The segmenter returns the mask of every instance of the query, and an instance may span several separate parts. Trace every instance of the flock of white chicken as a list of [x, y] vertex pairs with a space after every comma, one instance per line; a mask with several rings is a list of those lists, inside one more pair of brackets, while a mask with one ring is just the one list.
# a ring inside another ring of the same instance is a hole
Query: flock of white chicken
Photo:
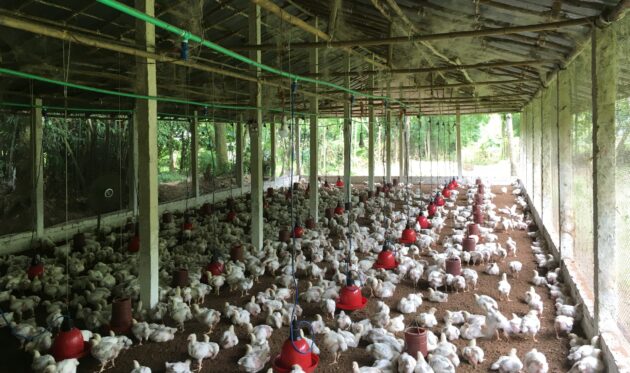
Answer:
[[[463, 360], [476, 367], [485, 361], [484, 352], [476, 340], [518, 336], [535, 340], [541, 328], [542, 297], [550, 295], [556, 305], [555, 335], [569, 334], [571, 372], [604, 372], [597, 338], [587, 342], [570, 332], [580, 316], [580, 305], [576, 305], [563, 284], [557, 260], [547, 252], [537, 232], [529, 233], [537, 266], [544, 277], [535, 271], [527, 294], [515, 294], [526, 302], [530, 312], [509, 318], [501, 312], [501, 303], [512, 301], [510, 281], [516, 281], [524, 265], [515, 259], [518, 245], [510, 238], [501, 244], [495, 232], [527, 229], [526, 203], [515, 188], [516, 204], [510, 208], [496, 208], [488, 191], [481, 206], [486, 222], [480, 229], [475, 251], [463, 251], [461, 243], [472, 220], [473, 197], [477, 191], [476, 185], [466, 185], [466, 198], [459, 198], [457, 189], [431, 220], [432, 229], [422, 229], [416, 222], [417, 242], [408, 246], [396, 243], [409, 219], [425, 212], [430, 195], [401, 184], [389, 193], [360, 202], [355, 190], [352, 210], [329, 219], [322, 214], [317, 229], [307, 230], [302, 238], [296, 240], [295, 271], [303, 286], [299, 296], [300, 302], [317, 304], [322, 310], [311, 322], [313, 353], [331, 354], [334, 364], [346, 351], [364, 346], [375, 362], [370, 367], [352, 363], [353, 372], [454, 372]], [[250, 220], [246, 198], [240, 198], [230, 207], [238, 213], [235, 221], [227, 222], [218, 214], [199, 217], [193, 230], [181, 233], [179, 219], [160, 228], [160, 303], [148, 311], [139, 300], [138, 255], [127, 253], [122, 245], [133, 233], [105, 229], [97, 235], [89, 235], [85, 247], [77, 248], [45, 242], [41, 250], [45, 271], [42, 277], [31, 280], [25, 274], [31, 258], [22, 254], [0, 258], [0, 267], [7, 269], [0, 281], [0, 304], [3, 310], [0, 327], [9, 327], [25, 350], [33, 353], [32, 371], [73, 373], [79, 364], [75, 358], [57, 362], [47, 353], [64, 314], [69, 312], [76, 323], [83, 326], [83, 338], [91, 343], [91, 355], [101, 363], [101, 371], [114, 364], [117, 357], [135, 343], [129, 336], [97, 334], [110, 320], [112, 298], [129, 297], [134, 301], [132, 334], [136, 344], [169, 342], [194, 319], [208, 330], [200, 337], [192, 332], [187, 338], [189, 360], [163, 363], [166, 372], [183, 373], [202, 369], [205, 359], [214, 360], [225, 350], [247, 342], [246, 353], [234, 362], [242, 372], [262, 371], [279, 351], [271, 351], [269, 341], [275, 331], [290, 324], [292, 315], [302, 316], [302, 306], [294, 304], [293, 274], [290, 244], [268, 238], [260, 250], [245, 244], [243, 261], [227, 260], [232, 245], [249, 241], [246, 231]], [[353, 320], [354, 315], [336, 311], [335, 300], [349, 273], [377, 308], [365, 319]], [[548, 372], [548, 364], [544, 352], [511, 350], [505, 341], [505, 353], [490, 368], [502, 372]], [[266, 211], [265, 237], [278, 237], [278, 230], [292, 223], [284, 194], [276, 192]], [[433, 303], [447, 302], [451, 292], [474, 292], [479, 315], [470, 310], [446, 311], [440, 326], [435, 307], [422, 307], [424, 300]], [[407, 355], [401, 336], [411, 320], [427, 329], [428, 357]], [[395, 271], [376, 270], [371, 267], [385, 244], [394, 250], [399, 264]], [[241, 304], [225, 303], [220, 310], [204, 307], [206, 297], [220, 297], [225, 288], [242, 294]], [[479, 271], [497, 278], [498, 302], [478, 288]], [[225, 259], [225, 272], [217, 277], [207, 272], [207, 284], [201, 282], [202, 271], [214, 256]], [[392, 317], [387, 301], [403, 281], [419, 289], [398, 300]], [[173, 271], [187, 267], [192, 283], [187, 287], [169, 288]], [[337, 189], [320, 187], [321, 208], [334, 205], [342, 196]], [[446, 273], [446, 260], [457, 255], [464, 265], [460, 277]], [[303, 194], [294, 192], [296, 216], [306, 217], [308, 212]], [[252, 296], [248, 293], [265, 274], [274, 284]], [[149, 373], [151, 369], [134, 360], [134, 367], [117, 368], [135, 373]], [[36, 324], [35, 311], [46, 312], [46, 324]], [[219, 323], [231, 324], [220, 336], [214, 331]], [[346, 268], [349, 241], [352, 247], [350, 271]], [[470, 341], [460, 350], [452, 342], [459, 339]], [[240, 342], [237, 330], [247, 331], [248, 339]], [[453, 233], [441, 234], [448, 219]], [[406, 205], [402, 212], [395, 209], [396, 203]], [[300, 366], [293, 366], [293, 372], [302, 372]], [[501, 271], [500, 262], [509, 274]]]

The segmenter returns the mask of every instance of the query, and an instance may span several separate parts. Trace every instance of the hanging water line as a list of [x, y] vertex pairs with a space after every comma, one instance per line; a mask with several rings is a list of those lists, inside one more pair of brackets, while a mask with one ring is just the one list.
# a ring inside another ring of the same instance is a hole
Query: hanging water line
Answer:
[[293, 82], [300, 81], [329, 87], [354, 95], [380, 100], [390, 100], [399, 104], [404, 107], [406, 106], [403, 102], [383, 96], [377, 96], [350, 89], [334, 83], [313, 78], [305, 77], [278, 69], [253, 60], [201, 37], [190, 32], [151, 16], [143, 12], [114, 0], [97, 0], [99, 3], [112, 8], [144, 22], [152, 24], [157, 27], [174, 34], [185, 40], [192, 41], [200, 44], [217, 52], [252, 66], [276, 75], [289, 79]]

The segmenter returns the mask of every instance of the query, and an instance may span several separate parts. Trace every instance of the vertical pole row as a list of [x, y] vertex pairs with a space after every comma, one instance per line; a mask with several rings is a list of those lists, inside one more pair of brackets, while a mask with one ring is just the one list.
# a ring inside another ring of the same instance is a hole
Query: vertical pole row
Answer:
[[43, 155], [42, 157], [43, 133], [42, 99], [38, 98], [34, 100], [32, 112], [31, 125], [32, 173], [33, 189], [32, 201], [31, 204], [33, 209], [34, 227], [38, 240], [42, 238], [44, 234], [44, 209], [43, 180]]
[[190, 149], [191, 153], [191, 167], [192, 189], [192, 197], [196, 199], [199, 197], [199, 182], [198, 159], [199, 142], [198, 139], [198, 112], [194, 111], [193, 119], [190, 125], [191, 141], [191, 145]]
[[[263, 105], [262, 98], [262, 85], [260, 81], [261, 73], [260, 68], [253, 68], [255, 75], [259, 80], [250, 84], [251, 105], [259, 108], [252, 112], [252, 117], [250, 123], [251, 175], [251, 242], [254, 247], [258, 249], [262, 248], [263, 244], [263, 179], [262, 156], [262, 110], [260, 109]], [[249, 44], [261, 44], [261, 13], [260, 6], [250, 3], [249, 8]], [[260, 63], [262, 62], [262, 56], [261, 51], [250, 51], [250, 58]]]
[[[345, 201], [350, 202], [351, 200], [351, 173], [352, 135], [352, 122], [351, 101], [351, 97], [349, 94], [345, 94], [344, 109], [344, 126], [343, 128], [344, 144], [344, 195]], [[349, 72], [350, 70], [350, 58], [349, 54], [346, 54], [345, 59], [345, 70]], [[345, 78], [345, 87], [350, 88], [350, 77], [348, 74]]]
[[[139, 273], [140, 297], [145, 307], [152, 308], [158, 303], [159, 274], [158, 270], [159, 250], [158, 185], [157, 174], [158, 170], [157, 133], [157, 101], [138, 99], [136, 103], [136, 113], [138, 137], [138, 152], [139, 162], [143, 167], [138, 168], [140, 202], [139, 217], [139, 232], [140, 242]], [[147, 58], [137, 58], [137, 91], [140, 95], [157, 96], [156, 71], [156, 65], [155, 60]], [[153, 53], [155, 49], [155, 27], [150, 23], [136, 20], [136, 42], [139, 48]], [[154, 0], [135, 0], [136, 8], [150, 16], [154, 15]]]
[[[309, 105], [311, 113], [310, 118], [310, 145], [309, 149], [310, 153], [309, 182], [309, 206], [310, 216], [317, 222], [319, 218], [318, 214], [319, 206], [318, 159], [318, 140], [319, 136], [318, 131], [318, 116], [319, 100], [317, 95], [311, 96]], [[313, 73], [319, 73], [319, 66], [318, 62], [319, 52], [318, 48], [312, 48], [309, 53], [309, 59], [310, 71]], [[313, 26], [318, 27], [318, 17], [315, 17]], [[313, 86], [316, 94], [319, 86], [318, 85]], [[319, 40], [316, 34], [314, 38], [315, 43]]]
[[570, 96], [571, 86], [570, 73], [566, 70], [561, 70], [558, 75], [558, 91], [557, 95], [558, 105], [558, 136], [557, 140], [558, 154], [559, 207], [560, 247], [560, 253], [563, 258], [573, 258], [573, 246], [575, 230], [575, 226], [573, 208], [573, 169], [572, 164], [573, 160], [572, 151], [573, 137]]

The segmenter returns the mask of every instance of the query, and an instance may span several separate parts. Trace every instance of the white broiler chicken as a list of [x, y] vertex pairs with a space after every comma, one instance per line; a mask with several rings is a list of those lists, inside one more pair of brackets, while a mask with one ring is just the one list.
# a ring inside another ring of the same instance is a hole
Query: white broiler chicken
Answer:
[[573, 327], [574, 322], [574, 318], [572, 317], [561, 315], [556, 316], [556, 317], [554, 321], [554, 327], [557, 339], [560, 339], [559, 333], [562, 332], [566, 333], [570, 333]]
[[51, 365], [55, 366], [55, 358], [51, 355], [41, 355], [38, 350], [33, 350], [33, 358], [31, 366], [32, 371], [37, 373], [42, 372], [46, 369], [47, 366]]
[[441, 303], [449, 302], [448, 301], [448, 294], [435, 290], [432, 289], [434, 288], [428, 288], [429, 293], [428, 300], [432, 302]]
[[520, 273], [522, 269], [522, 263], [519, 261], [510, 261], [508, 265], [509, 271], [510, 273], [513, 277], [518, 279]]
[[133, 360], [134, 367], [132, 371], [129, 373], [152, 373], [152, 371], [150, 368], [143, 366], [141, 366], [139, 362], [137, 360]]
[[248, 344], [246, 347], [245, 355], [238, 360], [239, 370], [244, 371], [248, 373], [254, 373], [259, 371], [263, 369], [265, 365], [270, 359], [269, 349], [267, 345], [267, 347], [259, 347], [255, 348]]
[[509, 297], [511, 289], [511, 286], [507, 280], [507, 274], [503, 272], [501, 282], [500, 280], [498, 284], [498, 288], [501, 298], [500, 296], [501, 301], [504, 297], [507, 301], [511, 301]]
[[548, 363], [546, 358], [544, 354], [538, 351], [534, 348], [526, 354], [523, 360], [524, 368], [526, 373], [547, 373], [549, 369]]
[[190, 367], [191, 365], [191, 360], [187, 360], [183, 362], [176, 362], [172, 363], [168, 362], [165, 362], [165, 372], [168, 373], [191, 373]]
[[523, 364], [517, 355], [517, 350], [513, 347], [508, 355], [501, 356], [498, 360], [491, 365], [491, 370], [499, 370], [500, 373], [519, 373], [523, 368]]
[[537, 343], [536, 335], [540, 329], [541, 325], [540, 321], [538, 317], [538, 311], [534, 310], [530, 310], [522, 319], [521, 326], [521, 333], [532, 336], [533, 341]]
[[487, 312], [492, 309], [493, 310], [498, 310], [498, 303], [491, 297], [486, 295], [482, 295], [474, 294], [474, 295], [477, 305]]
[[484, 360], [484, 351], [480, 347], [476, 345], [476, 339], [470, 339], [468, 346], [462, 347], [462, 357], [472, 365], [476, 369], [479, 363], [482, 363]]
[[139, 341], [140, 346], [144, 341], [148, 341], [152, 331], [147, 322], [139, 322], [135, 319], [132, 319], [132, 326], [131, 330], [135, 338]]
[[208, 331], [204, 334], [211, 334], [215, 326], [219, 323], [221, 317], [221, 313], [213, 309], [205, 308], [200, 308], [198, 304], [193, 304], [192, 308], [192, 312], [196, 320], [208, 328]]
[[435, 316], [435, 314], [437, 310], [434, 306], [427, 311], [429, 312], [421, 313], [417, 316], [416, 321], [422, 326], [428, 328], [432, 328], [438, 324], [437, 319]]
[[230, 325], [228, 329], [222, 334], [220, 341], [221, 348], [226, 349], [232, 348], [233, 347], [237, 345], [239, 341], [237, 336], [234, 331], [234, 325]]
[[[197, 341], [196, 334], [192, 333], [187, 337], [188, 345], [188, 352], [189, 356], [196, 360], [198, 365], [198, 372], [202, 369], [203, 360], [207, 358], [213, 360], [217, 355], [219, 351], [219, 345], [213, 342], [209, 342], [209, 339], [202, 341]], [[208, 338], [207, 334], [205, 337]]]
[[448, 358], [439, 354], [432, 354], [432, 353], [428, 355], [429, 364], [434, 372], [449, 373], [456, 373], [456, 368]]
[[345, 338], [341, 335], [333, 331], [328, 328], [325, 328], [324, 333], [323, 346], [334, 355], [334, 361], [330, 364], [336, 364], [338, 360], [340, 354], [348, 349], [348, 346]]

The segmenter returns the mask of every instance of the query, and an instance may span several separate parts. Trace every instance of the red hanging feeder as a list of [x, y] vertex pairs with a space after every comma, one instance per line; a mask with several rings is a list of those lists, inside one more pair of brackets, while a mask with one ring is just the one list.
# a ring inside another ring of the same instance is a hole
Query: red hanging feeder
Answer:
[[224, 264], [217, 259], [215, 257], [211, 263], [206, 266], [202, 272], [200, 282], [206, 284], [208, 283], [208, 279], [207, 272], [211, 272], [212, 276], [216, 276], [221, 275], [224, 271]]
[[133, 253], [135, 253], [139, 251], [140, 247], [140, 239], [138, 235], [136, 234], [133, 236], [132, 236], [128, 244], [128, 252]]
[[346, 282], [346, 286], [341, 289], [339, 296], [336, 301], [336, 308], [346, 311], [352, 311], [364, 308], [368, 302], [367, 298], [363, 296], [361, 292], [361, 288], [355, 285], [353, 280], [351, 278], [347, 278]]
[[173, 217], [172, 213], [168, 212], [164, 212], [162, 216], [162, 222], [165, 224], [169, 224], [173, 222]]
[[30, 266], [27, 271], [27, 275], [29, 279], [30, 280], [31, 280], [37, 277], [41, 277], [44, 273], [44, 266], [38, 254], [36, 256], [32, 258]]
[[398, 266], [398, 262], [396, 261], [394, 253], [390, 249], [388, 245], [384, 245], [382, 250], [379, 254], [376, 261], [373, 266], [373, 268], [378, 269], [384, 269], [388, 270], [396, 268]]
[[89, 342], [84, 342], [83, 336], [81, 332], [78, 328], [73, 327], [72, 321], [68, 317], [64, 317], [61, 328], [58, 334], [56, 335], [50, 350], [56, 361], [60, 361], [73, 358], [78, 359], [84, 357], [89, 351], [90, 347]]
[[281, 242], [287, 243], [290, 241], [291, 235], [288, 228], [284, 228], [280, 230], [279, 231], [279, 235], [278, 240]]
[[293, 230], [293, 237], [296, 238], [302, 238], [302, 236], [304, 233], [304, 229], [300, 224], [297, 220]]
[[432, 226], [431, 222], [428, 219], [425, 215], [421, 213], [421, 214], [418, 215], [417, 220], [418, 224], [420, 225], [421, 229], [430, 229]]
[[400, 243], [410, 245], [415, 243], [417, 238], [416, 233], [412, 225], [408, 223], [407, 228], [406, 227], [403, 231], [400, 239]]
[[459, 186], [459, 185], [456, 178], [453, 178], [452, 180], [452, 184], [454, 188], [458, 188]]
[[186, 230], [190, 231], [194, 229], [193, 228], [192, 217], [188, 216], [186, 216], [184, 220], [185, 220], [183, 224], [182, 225], [182, 230]]
[[477, 178], [476, 181], [476, 185], [478, 185], [482, 184], [482, 180], [479, 178]]
[[338, 178], [335, 184], [336, 186], [336, 187], [340, 188], [344, 187], [345, 184], [344, 183], [341, 178], [342, 177], [338, 177]]
[[323, 187], [324, 186], [326, 188], [328, 188], [330, 186], [327, 180], [325, 180], [324, 183]]
[[405, 346], [405, 351], [410, 355], [416, 357], [418, 352], [422, 353], [425, 358], [428, 354], [427, 339], [427, 332], [425, 329], [418, 327], [410, 327], [405, 330], [404, 334]]
[[435, 214], [437, 211], [437, 207], [436, 205], [432, 200], [427, 207], [428, 213], [429, 218], [432, 218]]
[[435, 204], [440, 207], [444, 206], [445, 205], [445, 201], [441, 194], [439, 193], [438, 192], [435, 198]]
[[446, 198], [450, 198], [451, 196], [451, 189], [447, 186], [445, 187], [444, 187], [442, 191], [442, 195]]
[[73, 248], [76, 250], [81, 250], [86, 244], [86, 238], [84, 233], [76, 233], [73, 237]]
[[480, 211], [475, 212], [477, 213], [473, 213], [473, 219], [474, 223], [479, 224], [483, 224], [484, 220], [484, 216], [482, 212]]
[[212, 205], [209, 203], [205, 203], [200, 207], [199, 211], [202, 216], [208, 216], [212, 214]]
[[337, 215], [343, 215], [345, 211], [345, 210], [341, 201], [339, 201], [335, 209], [334, 208], [334, 213]]
[[244, 257], [243, 246], [238, 243], [233, 245], [230, 251], [230, 256], [231, 260], [235, 262], [238, 261], [243, 262], [243, 255]]
[[227, 214], [226, 219], [226, 221], [231, 222], [233, 222], [235, 219], [237, 214], [236, 213], [234, 210], [230, 210]]
[[304, 372], [309, 373], [313, 372], [319, 363], [319, 356], [313, 353], [312, 354], [311, 346], [306, 340], [299, 335], [299, 329], [297, 328], [297, 324], [294, 319], [290, 333], [292, 333], [282, 346], [281, 353], [274, 358], [272, 362], [273, 371], [277, 373], [287, 373], [291, 372], [294, 365], [300, 366]]
[[485, 192], [485, 186], [483, 184], [479, 184], [477, 189], [479, 194], [484, 194]]

